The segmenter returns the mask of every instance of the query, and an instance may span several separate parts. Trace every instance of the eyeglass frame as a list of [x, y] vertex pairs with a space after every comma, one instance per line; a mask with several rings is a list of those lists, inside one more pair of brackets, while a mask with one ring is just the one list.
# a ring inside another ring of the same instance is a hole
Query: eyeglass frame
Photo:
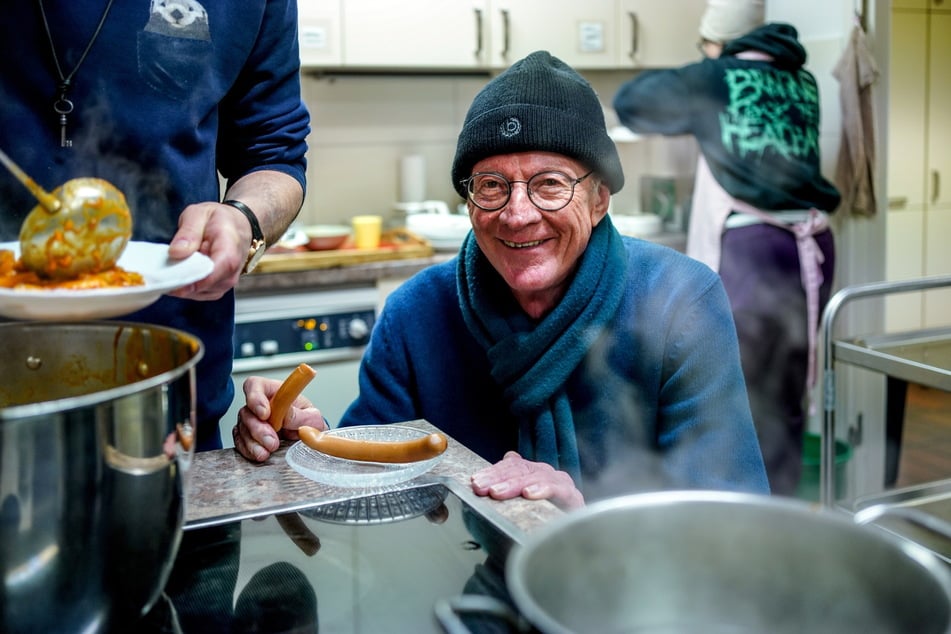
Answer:
[[[510, 180], [498, 172], [477, 172], [460, 181], [467, 193], [467, 197], [479, 210], [487, 212], [493, 212], [501, 210], [510, 202], [514, 184], [519, 183], [525, 184], [527, 197], [536, 208], [544, 212], [557, 212], [568, 206], [573, 201], [576, 186], [593, 174], [596, 170], [591, 170], [580, 177], [573, 178], [568, 174], [559, 170], [543, 170], [533, 175], [526, 180]], [[552, 173], [566, 176], [571, 184], [570, 194], [562, 206], [552, 209], [542, 208], [534, 199], [527, 183], [539, 176]], [[495, 176], [507, 183], [508, 191], [504, 201], [501, 205], [491, 208], [484, 207], [475, 201], [471, 189], [472, 181], [479, 176]]]

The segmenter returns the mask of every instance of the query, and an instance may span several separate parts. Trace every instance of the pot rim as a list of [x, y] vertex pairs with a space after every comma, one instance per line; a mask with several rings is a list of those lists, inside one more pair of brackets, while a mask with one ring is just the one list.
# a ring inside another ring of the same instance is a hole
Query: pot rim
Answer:
[[200, 339], [182, 330], [161, 325], [138, 322], [111, 320], [102, 321], [72, 322], [16, 322], [0, 323], [0, 331], [28, 326], [46, 329], [58, 327], [107, 329], [117, 331], [126, 328], [165, 332], [184, 340], [188, 340], [194, 347], [194, 354], [185, 362], [170, 370], [145, 379], [124, 385], [77, 396], [0, 408], [0, 423], [10, 422], [98, 405], [102, 403], [112, 401], [130, 394], [149, 390], [167, 384], [193, 369], [204, 356], [204, 346]]

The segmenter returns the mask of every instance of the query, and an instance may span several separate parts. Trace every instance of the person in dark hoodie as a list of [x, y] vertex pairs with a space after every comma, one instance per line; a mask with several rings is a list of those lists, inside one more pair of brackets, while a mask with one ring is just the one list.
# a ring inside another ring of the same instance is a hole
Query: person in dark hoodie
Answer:
[[795, 495], [801, 471], [803, 434], [810, 386], [815, 382], [817, 322], [830, 294], [834, 269], [834, 241], [826, 216], [837, 208], [841, 196], [820, 171], [818, 85], [805, 67], [806, 53], [793, 26], [782, 23], [763, 24], [763, 0], [710, 0], [700, 26], [702, 61], [678, 68], [643, 72], [620, 87], [612, 103], [622, 124], [639, 134], [694, 135], [700, 148], [688, 233], [687, 253], [719, 272], [729, 298], [739, 337], [742, 364], [753, 415], [773, 494]]

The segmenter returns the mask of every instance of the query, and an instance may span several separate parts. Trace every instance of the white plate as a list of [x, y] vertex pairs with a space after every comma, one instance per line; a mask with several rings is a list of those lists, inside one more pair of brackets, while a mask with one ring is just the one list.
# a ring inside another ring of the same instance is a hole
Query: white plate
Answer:
[[413, 214], [406, 217], [406, 228], [411, 232], [430, 240], [456, 240], [461, 243], [472, 227], [469, 217], [452, 214]]
[[[446, 452], [428, 460], [408, 463], [382, 463], [358, 461], [334, 457], [315, 450], [298, 441], [286, 453], [286, 462], [298, 473], [317, 482], [339, 487], [383, 487], [408, 481], [428, 471], [442, 459]], [[428, 435], [427, 432], [410, 427], [391, 424], [347, 427], [329, 430], [330, 435], [359, 440], [392, 442], [412, 440]]]
[[[0, 315], [11, 319], [34, 320], [94, 320], [125, 315], [150, 305], [162, 295], [202, 279], [213, 271], [213, 262], [205, 255], [198, 252], [183, 260], [169, 260], [167, 244], [130, 241], [116, 264], [128, 271], [140, 273], [146, 282], [143, 286], [80, 290], [59, 289], [51, 290], [19, 290], [0, 288]], [[20, 253], [19, 242], [0, 243], [0, 250], [12, 250], [18, 259]]]

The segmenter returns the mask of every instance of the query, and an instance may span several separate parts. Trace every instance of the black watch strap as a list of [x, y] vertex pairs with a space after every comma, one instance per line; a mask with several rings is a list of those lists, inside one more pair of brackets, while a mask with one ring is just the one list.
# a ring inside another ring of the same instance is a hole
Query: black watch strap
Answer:
[[244, 214], [247, 218], [250, 224], [252, 232], [252, 241], [264, 241], [264, 235], [257, 218], [253, 211], [243, 202], [236, 200], [223, 200], [222, 204], [231, 206]]

